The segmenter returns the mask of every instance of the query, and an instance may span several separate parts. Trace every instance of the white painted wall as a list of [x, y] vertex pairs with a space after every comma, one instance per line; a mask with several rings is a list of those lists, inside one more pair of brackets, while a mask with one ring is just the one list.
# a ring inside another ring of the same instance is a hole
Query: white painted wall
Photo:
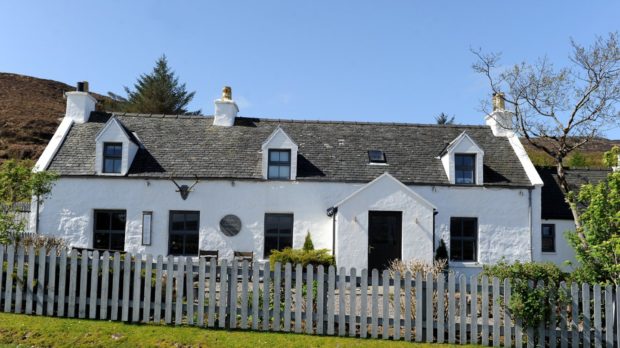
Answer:
[[[577, 264], [574, 251], [565, 236], [567, 231], [574, 231], [576, 227], [573, 220], [543, 219], [540, 224], [555, 224], [555, 247], [556, 251], [552, 253], [548, 252], [542, 252], [540, 242], [541, 244], [540, 233], [537, 239], [538, 242], [536, 246], [538, 253], [536, 260], [541, 261], [552, 262], [556, 264], [566, 271], [572, 271]], [[571, 262], [568, 265], [566, 261]]]
[[67, 101], [65, 118], [71, 119], [74, 122], [78, 124], [82, 124], [88, 121], [89, 118], [92, 111], [95, 111], [96, 99], [87, 92], [71, 91], [73, 92], [66, 92], [65, 94]]
[[[294, 213], [294, 248], [302, 247], [306, 233], [310, 231], [316, 248], [332, 248], [332, 218], [326, 216], [326, 210], [363, 186], [362, 184], [297, 182], [208, 180], [198, 183], [184, 202], [173, 183], [167, 180], [112, 177], [90, 178], [75, 178], [63, 177], [56, 182], [50, 197], [41, 205], [40, 232], [65, 237], [73, 246], [92, 247], [93, 211], [97, 209], [125, 209], [127, 213], [126, 251], [167, 255], [169, 210], [200, 210], [200, 244], [202, 249], [219, 249], [221, 257], [232, 257], [232, 251], [254, 251], [258, 259], [262, 258], [264, 241], [264, 213]], [[501, 259], [526, 261], [530, 259], [530, 238], [528, 218], [528, 189], [440, 186], [408, 186], [414, 191], [437, 207], [435, 247], [442, 236], [449, 243], [450, 217], [478, 217], [479, 231], [479, 262], [472, 264], [452, 264], [455, 270], [462, 272], [478, 272], [482, 263], [494, 263]], [[410, 221], [418, 218], [419, 226], [404, 225], [403, 235], [416, 237], [404, 240], [403, 256], [427, 260], [433, 255], [432, 244], [428, 239], [432, 234], [432, 215], [415, 200], [400, 191], [392, 189], [387, 196], [381, 189], [356, 202], [356, 209], [344, 207], [338, 214], [339, 234], [353, 236], [337, 242], [339, 251], [338, 266], [365, 268], [367, 237], [355, 238], [360, 229], [351, 227], [351, 231], [346, 231], [347, 220], [354, 214], [367, 217], [367, 212], [361, 213], [362, 202], [367, 202], [369, 209], [411, 209], [403, 216]], [[228, 214], [239, 215], [243, 225], [241, 232], [235, 237], [226, 237], [219, 230], [219, 219]], [[141, 220], [143, 211], [153, 211], [152, 246], [141, 246]], [[353, 251], [357, 258], [344, 257], [344, 253]]]

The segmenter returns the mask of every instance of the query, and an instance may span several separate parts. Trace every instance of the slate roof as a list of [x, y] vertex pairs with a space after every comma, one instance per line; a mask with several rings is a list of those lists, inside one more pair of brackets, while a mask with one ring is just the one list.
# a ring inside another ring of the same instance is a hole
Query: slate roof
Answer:
[[[114, 114], [129, 131], [136, 133], [144, 147], [139, 150], [128, 173], [129, 177], [148, 177], [213, 178], [248, 179], [262, 180], [260, 146], [279, 125], [299, 145], [297, 180], [306, 181], [369, 182], [387, 171], [405, 184], [449, 185], [449, 181], [438, 156], [446, 145], [464, 131], [484, 150], [484, 184], [494, 186], [532, 186], [507, 138], [494, 137], [488, 126], [435, 125], [283, 120], [237, 117], [234, 126], [229, 128], [213, 126], [213, 117], [197, 116]], [[94, 112], [86, 124], [74, 124], [48, 168], [64, 176], [92, 176], [95, 172], [95, 137], [113, 114]], [[367, 150], [384, 150], [388, 165], [369, 165]]]
[[[566, 202], [557, 177], [557, 171], [555, 167], [536, 167], [544, 183], [541, 195], [542, 205], [541, 218], [547, 219], [574, 220], [569, 206]], [[572, 190], [578, 190], [581, 185], [589, 183], [595, 184], [604, 180], [611, 170], [607, 169], [566, 169], [566, 176], [569, 184]]]

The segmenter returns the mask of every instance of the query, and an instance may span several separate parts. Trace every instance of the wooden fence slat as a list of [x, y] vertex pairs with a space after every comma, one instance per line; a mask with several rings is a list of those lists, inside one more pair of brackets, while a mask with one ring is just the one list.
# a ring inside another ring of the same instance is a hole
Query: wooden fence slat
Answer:
[[34, 279], [34, 274], [36, 267], [36, 256], [34, 246], [30, 246], [28, 250], [28, 259], [27, 280], [26, 295], [26, 299], [25, 314], [32, 314], [33, 308]]
[[77, 270], [77, 250], [73, 249], [71, 252], [70, 268], [69, 291], [68, 306], [67, 315], [71, 318], [75, 317], [76, 294]]
[[98, 288], [99, 270], [99, 251], [94, 251], [92, 255], [92, 262], [90, 287], [89, 302], [89, 319], [96, 319], [97, 311]]
[[254, 261], [252, 268], [253, 275], [252, 276], [253, 295], [252, 298], [252, 330], [258, 330], [260, 321], [259, 315], [260, 311], [260, 305], [259, 301], [260, 299], [259, 295], [260, 291], [260, 264], [258, 261]]
[[415, 342], [422, 342], [423, 338], [423, 280], [421, 272], [417, 272], [415, 279], [415, 286], [416, 290], [415, 295], [416, 310], [415, 321]]
[[[270, 312], [270, 284], [271, 282], [270, 277], [271, 273], [269, 264], [268, 262], [264, 264], [263, 275], [264, 273], [263, 280], [263, 304], [262, 311], [263, 309], [262, 316], [262, 331], [268, 331], [270, 327], [270, 321], [271, 317]], [[276, 308], [274, 307], [274, 313]], [[321, 285], [319, 283], [319, 288]]]
[[57, 315], [62, 318], [65, 314], [65, 298], [66, 294], [65, 289], [67, 270], [67, 251], [63, 248], [61, 251], [59, 263], [58, 282], [58, 292]]
[[405, 298], [404, 307], [405, 311], [404, 316], [405, 316], [404, 325], [404, 339], [406, 342], [410, 342], [412, 337], [412, 305], [411, 300], [412, 302], [412, 288], [411, 284], [412, 280], [412, 276], [410, 271], [406, 271], [405, 276], [405, 288], [404, 286]]
[[205, 320], [204, 322], [205, 314], [205, 291], [206, 269], [206, 257], [200, 257], [198, 267], [198, 294], [197, 321], [198, 319], [197, 325], [204, 328]]
[[175, 308], [175, 325], [182, 325], [183, 315], [183, 298], [184, 288], [185, 280], [184, 282], [185, 268], [185, 261], [183, 257], [177, 257], [177, 271], [175, 274], [175, 289], [176, 293]]
[[229, 327], [232, 329], [236, 328], [237, 320], [237, 300], [238, 266], [238, 261], [234, 259], [231, 264], [231, 270], [229, 278], [228, 276], [229, 284], [228, 288], [230, 296], [228, 302], [230, 304], [229, 309]]
[[188, 325], [194, 325], [194, 274], [193, 270], [194, 264], [192, 256], [187, 256], [185, 266], [186, 264], [185, 270], [186, 292], [186, 310], [187, 314], [186, 317], [186, 321]]
[[[541, 321], [538, 326], [538, 335], [537, 333], [538, 339], [538, 346], [548, 346], [546, 345], [545, 336], [545, 322]], [[537, 285], [537, 288], [541, 289], [545, 287], [544, 281], [540, 280]]]
[[290, 263], [285, 264], [285, 276], [284, 295], [285, 299], [284, 310], [284, 321], [283, 332], [290, 332], [291, 320], [291, 305], [292, 287], [291, 282], [292, 284], [292, 267]]
[[156, 266], [155, 293], [153, 315], [153, 319], [154, 323], [160, 324], [161, 320], [162, 299], [163, 263], [163, 258], [162, 254], [157, 256]]
[[[1, 294], [4, 292], [3, 283], [3, 279], [4, 273], [2, 269], [0, 269], [0, 302], [1, 304], [2, 296]], [[1, 246], [3, 247], [0, 247], [0, 266], [1, 264], [4, 268], [5, 252], [5, 246]], [[7, 270], [7, 274], [9, 271], [10, 270]], [[2, 307], [0, 307], [0, 308], [4, 308]]]
[[509, 306], [511, 295], [511, 285], [509, 279], [504, 279], [503, 286], [504, 296], [503, 300], [504, 318], [504, 346], [511, 347], [512, 345], [512, 315], [510, 311]]
[[433, 335], [434, 327], [434, 320], [433, 299], [434, 283], [433, 274], [429, 271], [426, 276], [426, 333], [425, 331], [426, 337], [426, 342], [430, 343], [434, 341], [434, 333]]
[[224, 328], [226, 325], [226, 316], [228, 293], [228, 277], [229, 275], [227, 259], [223, 259], [220, 268], [220, 280], [219, 303], [219, 307], [218, 324], [219, 328]]
[[356, 337], [356, 309], [357, 277], [356, 268], [352, 267], [350, 271], [349, 294], [349, 337]]
[[[460, 308], [459, 311], [460, 320], [459, 327], [459, 344], [467, 344], [467, 321], [466, 323], [467, 317], [467, 281], [465, 276], [461, 274], [459, 281]], [[499, 289], [499, 285], [497, 288]]]
[[14, 245], [9, 245], [7, 249], [7, 266], [6, 279], [4, 305], [4, 312], [11, 312], [12, 308], [13, 299], [12, 295], [13, 293], [12, 288], [13, 290], [13, 274], [15, 254], [15, 249]]
[[594, 300], [594, 328], [595, 348], [602, 348], [602, 331], [601, 308], [601, 288], [600, 284], [596, 284], [593, 286]]
[[445, 340], [445, 327], [444, 327], [446, 311], [445, 302], [445, 286], [446, 280], [444, 274], [439, 274], [437, 281], [437, 291], [438, 295], [437, 300], [437, 343], [443, 343]]
[[166, 263], [166, 280], [165, 299], [165, 303], [164, 320], [166, 324], [172, 323], [173, 287], [174, 281], [174, 259], [172, 255], [168, 255]]
[[619, 347], [620, 345], [620, 285], [616, 285], [615, 290], [616, 295], [615, 299], [616, 311], [616, 321], [615, 334], [618, 344]]
[[215, 323], [216, 310], [216, 283], [217, 271], [218, 267], [216, 258], [211, 258], [209, 264], [209, 292], [208, 315], [208, 327], [214, 327]]
[[368, 269], [362, 269], [361, 273], [360, 296], [360, 338], [367, 338], [368, 334]]
[[128, 253], [124, 255], [123, 270], [123, 285], [122, 302], [121, 321], [127, 322], [129, 319], [130, 285], [131, 277], [131, 258], [133, 257]]
[[81, 254], [80, 273], [80, 278], [79, 301], [79, 307], [78, 318], [86, 318], [86, 308], [87, 300], [88, 292], [87, 294], [88, 274], [88, 266], [90, 262], [90, 259], [88, 255], [89, 252], [87, 250], [83, 250]]
[[493, 277], [492, 284], [492, 290], [493, 295], [492, 299], [493, 303], [492, 305], [493, 311], [492, 316], [493, 314], [493, 347], [500, 347], [500, 286], [498, 277]]
[[37, 268], [37, 273], [36, 296], [36, 315], [42, 315], [43, 313], [44, 303], [46, 283], [45, 284], [47, 250], [44, 246], [39, 249], [39, 256]]
[[316, 331], [318, 335], [322, 335], [324, 332], [324, 325], [325, 301], [324, 303], [325, 295], [324, 297], [325, 292], [324, 283], [325, 285], [324, 270], [324, 265], [319, 265], [317, 269], [317, 316]]
[[[560, 344], [561, 348], [568, 348], [568, 318], [567, 307], [565, 303], [560, 303]], [[560, 284], [560, 293], [564, 294], [568, 294], [567, 284], [563, 281]]]
[[605, 346], [609, 348], [613, 347], [614, 339], [613, 328], [614, 324], [613, 307], [613, 288], [610, 284], [605, 287], [605, 320], [606, 318], [605, 325]]
[[110, 256], [109, 251], [104, 251], [102, 256], [101, 263], [101, 274], [102, 272], [101, 284], [100, 307], [99, 318], [105, 320], [107, 319], [108, 305], [109, 291], [108, 293], [109, 285], [109, 274], [110, 276], [109, 266]]
[[134, 257], [134, 265], [132, 293], [133, 297], [131, 303], [132, 310], [131, 321], [135, 323], [140, 321], [140, 309], [141, 289], [142, 267], [142, 255], [138, 252]]
[[470, 320], [471, 326], [470, 330], [471, 334], [470, 342], [473, 344], [478, 344], [478, 302], [477, 304], [478, 298], [478, 276], [471, 276], [470, 281], [470, 301], [471, 309], [470, 316], [471, 314]]
[[15, 313], [22, 313], [22, 293], [24, 286], [26, 282], [24, 276], [24, 248], [20, 246], [17, 253], [17, 269], [15, 287], [16, 288], [15, 295]]
[[381, 319], [382, 317], [382, 339], [389, 339], [389, 327], [390, 329], [389, 320], [390, 316], [389, 315], [389, 300], [390, 294], [389, 287], [390, 279], [388, 270], [384, 270], [382, 274], [383, 289], [382, 294], [383, 309]]
[[591, 347], [591, 322], [590, 299], [590, 286], [585, 282], [582, 286], [582, 304], [583, 326], [583, 347]]
[[[296, 275], [295, 300], [295, 323], [294, 327], [295, 333], [301, 333], [302, 321], [302, 298], [303, 276], [303, 268], [301, 264], [297, 264], [295, 273]], [[311, 287], [307, 289], [311, 292]]]
[[248, 311], [248, 280], [249, 276], [248, 269], [248, 261], [243, 259], [242, 266], [242, 283], [241, 306], [241, 316], [240, 329], [247, 329]]
[[305, 309], [306, 319], [305, 323], [306, 327], [306, 333], [311, 334], [313, 333], [313, 294], [314, 284], [313, 280], [314, 270], [312, 263], [307, 265], [306, 274], [306, 311]]
[[150, 321], [151, 313], [151, 301], [153, 274], [152, 266], [153, 264], [153, 256], [147, 253], [145, 261], [145, 271], [143, 296], [144, 298], [143, 302], [142, 319], [142, 323], [147, 323]]
[[394, 285], [393, 289], [394, 293], [393, 298], [393, 320], [394, 324], [393, 325], [394, 331], [393, 340], [400, 340], [401, 332], [401, 274], [397, 271], [394, 275]]
[[111, 320], [118, 320], [119, 299], [120, 283], [121, 270], [120, 255], [119, 251], [114, 253], [112, 272], [113, 283], [111, 297], [112, 295], [111, 304]]
[[[449, 294], [448, 298], [449, 302], [448, 311], [448, 342], [453, 345], [456, 341], [455, 336], [455, 317], [456, 313], [455, 306], [456, 306], [455, 301], [456, 301], [455, 296], [455, 277], [453, 273], [448, 274], [448, 288]], [[418, 320], [416, 315], [416, 321]]]
[[[49, 316], [54, 316], [54, 309], [56, 290], [56, 273], [57, 255], [57, 251], [56, 247], [51, 247], [49, 254], [48, 280], [47, 291], [47, 305], [46, 314]], [[2, 261], [2, 256], [3, 248], [0, 248], [0, 261]], [[0, 274], [0, 284], [2, 283], [1, 278], [1, 271]]]
[[578, 284], [574, 283], [571, 286], [572, 311], [571, 329], [572, 339], [572, 348], [579, 348], [580, 344], [579, 343], [579, 295], [580, 293]]
[[482, 280], [482, 300], [481, 304], [482, 326], [482, 337], [481, 341], [483, 346], [489, 346], [489, 286], [488, 277], [485, 275], [483, 275]]
[[273, 322], [272, 331], [280, 331], [281, 325], [281, 300], [280, 296], [281, 292], [281, 276], [282, 266], [280, 262], [276, 262], [274, 266], [274, 274], [273, 276], [274, 280], [273, 284], [274, 291]]
[[547, 346], [551, 348], [557, 348], [557, 326], [558, 328], [556, 312], [557, 308], [556, 302], [557, 294], [554, 287], [550, 294], [549, 300], [551, 304], [550, 308], [549, 319], [549, 323], [546, 330], [548, 338]]
[[327, 313], [328, 317], [327, 334], [330, 335], [334, 335], [334, 324], [335, 294], [335, 271], [334, 266], [329, 266], [328, 271], [328, 286], [327, 293], [328, 291]]
[[378, 269], [373, 269], [371, 273], [372, 277], [372, 295], [371, 302], [372, 306], [371, 313], [371, 317], [372, 321], [371, 326], [371, 338], [377, 338], [378, 336], [378, 278]]
[[[345, 336], [346, 332], [346, 325], [345, 321], [346, 315], [345, 303], [346, 297], [346, 269], [342, 266], [338, 275], [338, 287], [339, 293], [338, 297], [339, 301], [339, 305], [338, 326], [339, 336]], [[384, 318], [390, 318], [385, 316], [384, 316]]]

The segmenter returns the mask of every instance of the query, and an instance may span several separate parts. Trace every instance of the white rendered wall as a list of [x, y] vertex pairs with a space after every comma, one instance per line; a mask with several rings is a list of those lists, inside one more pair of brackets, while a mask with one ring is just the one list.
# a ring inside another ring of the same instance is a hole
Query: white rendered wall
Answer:
[[[93, 211], [97, 209], [123, 209], [127, 211], [127, 218], [125, 247], [127, 251], [167, 255], [169, 210], [200, 210], [200, 246], [204, 249], [219, 249], [221, 257], [232, 257], [232, 251], [254, 251], [258, 260], [263, 257], [264, 213], [294, 213], [294, 231], [293, 244], [296, 249], [302, 246], [306, 233], [310, 231], [316, 248], [332, 248], [332, 218], [326, 216], [326, 210], [360, 188], [363, 184], [295, 182], [278, 181], [274, 182], [212, 180], [199, 182], [184, 202], [170, 180], [153, 180], [114, 177], [100, 178], [62, 178], [57, 181], [50, 196], [41, 207], [39, 232], [64, 237], [74, 246], [92, 247]], [[471, 264], [455, 263], [451, 265], [456, 271], [479, 271], [482, 263], [494, 263], [501, 259], [530, 261], [530, 238], [528, 218], [528, 190], [478, 187], [408, 186], [437, 207], [435, 249], [441, 236], [449, 243], [450, 217], [477, 217], [479, 227], [478, 262]], [[403, 256], [426, 260], [433, 256], [432, 242], [426, 239], [432, 237], [432, 225], [428, 225], [429, 213], [412, 203], [399, 206], [412, 209], [402, 216], [417, 218], [422, 227], [415, 227], [421, 233], [410, 234], [421, 238], [403, 241]], [[367, 236], [359, 238], [351, 238], [338, 244], [339, 254], [349, 250], [357, 250], [355, 260], [339, 257], [339, 267], [365, 267]], [[369, 205], [365, 213], [357, 213], [367, 217], [367, 210], [389, 210], [398, 208], [400, 194], [385, 198], [379, 192], [362, 199]], [[238, 236], [226, 237], [219, 230], [219, 219], [228, 214], [240, 216], [243, 226]], [[143, 211], [153, 211], [151, 246], [141, 246], [141, 220]], [[338, 217], [347, 213], [344, 206]], [[191, 184], [193, 180], [179, 183]], [[339, 229], [338, 233], [345, 233], [344, 229]], [[353, 229], [350, 235], [357, 237]], [[410, 199], [403, 195], [402, 200]]]
[[577, 264], [574, 251], [565, 236], [567, 231], [575, 231], [575, 225], [573, 220], [567, 220], [545, 219], [540, 222], [543, 224], [555, 224], [555, 252], [541, 252], [540, 241], [540, 236], [539, 234], [537, 246], [538, 254], [537, 261], [543, 261], [552, 262], [556, 264], [566, 271], [572, 271]]

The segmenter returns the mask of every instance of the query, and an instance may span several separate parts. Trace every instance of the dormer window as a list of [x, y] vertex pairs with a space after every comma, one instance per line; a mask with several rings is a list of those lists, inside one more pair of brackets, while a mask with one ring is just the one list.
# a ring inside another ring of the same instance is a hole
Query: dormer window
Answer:
[[121, 173], [122, 163], [122, 143], [104, 143], [103, 152], [103, 173]]
[[289, 180], [291, 173], [291, 150], [273, 149], [269, 149], [268, 170], [268, 179], [279, 180]]
[[369, 158], [369, 162], [372, 163], [384, 164], [388, 161], [386, 161], [386, 157], [384, 152], [380, 150], [369, 150], [368, 153]]
[[476, 154], [454, 154], [455, 162], [455, 184], [471, 185], [475, 184], [476, 172]]

